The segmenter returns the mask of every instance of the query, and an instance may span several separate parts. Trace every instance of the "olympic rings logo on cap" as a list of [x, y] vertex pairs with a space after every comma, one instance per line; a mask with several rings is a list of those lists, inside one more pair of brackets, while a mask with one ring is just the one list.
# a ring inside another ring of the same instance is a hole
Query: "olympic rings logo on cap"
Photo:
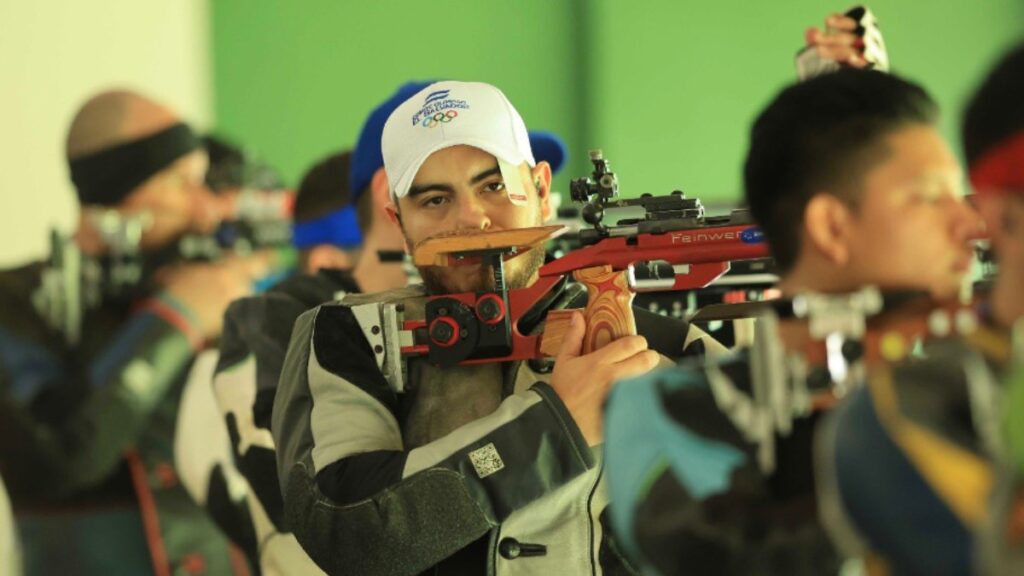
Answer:
[[427, 117], [421, 122], [421, 126], [428, 128], [432, 128], [442, 123], [448, 123], [458, 116], [457, 110], [450, 109], [443, 112], [439, 112]]

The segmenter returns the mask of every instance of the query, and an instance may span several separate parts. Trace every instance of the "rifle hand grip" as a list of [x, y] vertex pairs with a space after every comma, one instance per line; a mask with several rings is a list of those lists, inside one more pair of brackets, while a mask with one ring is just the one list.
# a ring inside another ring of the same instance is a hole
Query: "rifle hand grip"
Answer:
[[[627, 272], [623, 271], [616, 272], [606, 265], [576, 270], [573, 274], [575, 279], [586, 286], [588, 291], [588, 302], [583, 312], [586, 325], [586, 331], [582, 347], [581, 354], [587, 354], [621, 337], [636, 334], [636, 327], [632, 307], [634, 295], [628, 286]], [[572, 310], [558, 310], [548, 314], [540, 349], [541, 353], [548, 356], [556, 356], [560, 349], [564, 334], [567, 329]]]
[[584, 340], [582, 354], [590, 353], [619, 338], [636, 334], [636, 327], [632, 307], [634, 295], [628, 284], [627, 271], [614, 272], [609, 265], [576, 270], [573, 277], [588, 288], [588, 301], [584, 314], [586, 322], [586, 334]]

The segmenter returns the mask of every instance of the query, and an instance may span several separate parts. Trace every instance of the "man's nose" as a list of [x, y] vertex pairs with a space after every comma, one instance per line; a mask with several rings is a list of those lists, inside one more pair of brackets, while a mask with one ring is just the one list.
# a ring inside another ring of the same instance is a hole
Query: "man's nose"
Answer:
[[949, 207], [950, 212], [951, 230], [954, 236], [957, 241], [968, 241], [983, 238], [985, 234], [983, 222], [979, 213], [969, 202], [962, 198], [957, 197], [951, 199]]
[[487, 213], [486, 208], [481, 200], [474, 194], [461, 195], [457, 202], [457, 228], [462, 229], [487, 230], [491, 227], [491, 221]]

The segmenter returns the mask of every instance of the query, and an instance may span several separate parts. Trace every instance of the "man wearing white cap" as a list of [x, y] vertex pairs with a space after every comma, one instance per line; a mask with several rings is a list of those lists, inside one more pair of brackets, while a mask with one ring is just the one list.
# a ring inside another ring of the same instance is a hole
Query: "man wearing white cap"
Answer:
[[[362, 574], [613, 574], [629, 573], [606, 530], [603, 513], [607, 503], [596, 446], [601, 443], [601, 403], [614, 380], [647, 372], [659, 362], [658, 352], [677, 357], [692, 337], [684, 324], [637, 310], [638, 336], [620, 339], [591, 354], [579, 355], [585, 326], [577, 313], [553, 367], [521, 362], [460, 366], [443, 370], [418, 360], [408, 361], [406, 389], [394, 390], [381, 371], [366, 335], [373, 330], [352, 308], [366, 303], [403, 303], [407, 318], [422, 314], [427, 295], [490, 289], [492, 271], [484, 265], [451, 268], [420, 268], [426, 285], [372, 295], [352, 296], [304, 314], [296, 323], [275, 402], [272, 424], [287, 521], [310, 556], [328, 573]], [[550, 166], [535, 161], [523, 120], [498, 88], [480, 83], [438, 82], [413, 95], [394, 111], [384, 127], [382, 150], [392, 198], [388, 211], [402, 228], [408, 251], [427, 238], [538, 226], [550, 216]], [[505, 279], [510, 288], [528, 287], [536, 278], [544, 253], [539, 249], [508, 260]], [[547, 309], [583, 306], [585, 294], [564, 287]], [[542, 318], [525, 327], [524, 332], [542, 329]]]

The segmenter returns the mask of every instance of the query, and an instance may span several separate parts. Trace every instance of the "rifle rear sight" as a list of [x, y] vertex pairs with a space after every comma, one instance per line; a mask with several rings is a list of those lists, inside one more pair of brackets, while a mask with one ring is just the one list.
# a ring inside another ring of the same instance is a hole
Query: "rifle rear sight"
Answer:
[[632, 218], [618, 221], [613, 226], [628, 226], [647, 221], [687, 220], [700, 221], [704, 218], [704, 208], [700, 200], [687, 198], [681, 190], [676, 190], [668, 195], [660, 196], [644, 193], [638, 198], [622, 199], [618, 198], [618, 180], [601, 150], [590, 150], [590, 157], [595, 169], [590, 177], [573, 179], [570, 183], [570, 194], [573, 201], [584, 205], [581, 211], [582, 218], [596, 230], [598, 237], [608, 237], [610, 228], [602, 222], [607, 208], [640, 208], [643, 212], [642, 218]]

